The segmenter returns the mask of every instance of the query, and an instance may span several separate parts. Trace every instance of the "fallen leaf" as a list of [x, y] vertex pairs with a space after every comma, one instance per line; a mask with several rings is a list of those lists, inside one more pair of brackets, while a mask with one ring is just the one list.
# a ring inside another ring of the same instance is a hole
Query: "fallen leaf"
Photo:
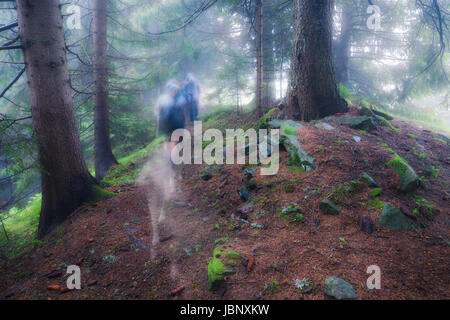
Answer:
[[185, 288], [184, 284], [183, 286], [181, 286], [173, 290], [172, 290], [170, 294], [173, 296], [174, 296], [182, 292]]
[[246, 270], [248, 271], [246, 272], [250, 272], [253, 267], [254, 263], [254, 256], [250, 256], [247, 266]]
[[61, 288], [60, 285], [50, 285], [46, 288], [49, 290], [56, 291], [60, 291]]

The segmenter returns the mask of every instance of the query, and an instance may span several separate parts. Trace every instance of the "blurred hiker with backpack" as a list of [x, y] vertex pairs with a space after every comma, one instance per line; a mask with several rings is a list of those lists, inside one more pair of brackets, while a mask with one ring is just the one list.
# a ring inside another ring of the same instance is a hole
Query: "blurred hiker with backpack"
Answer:
[[192, 73], [188, 73], [184, 81], [183, 90], [186, 101], [186, 109], [185, 107], [186, 118], [191, 122], [197, 120], [199, 105], [200, 90], [200, 86], [198, 81]]

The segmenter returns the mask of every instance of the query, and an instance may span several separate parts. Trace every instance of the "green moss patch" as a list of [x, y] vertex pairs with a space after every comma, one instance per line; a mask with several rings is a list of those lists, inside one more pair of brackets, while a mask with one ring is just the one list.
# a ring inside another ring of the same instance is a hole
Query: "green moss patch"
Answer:
[[157, 151], [162, 145], [166, 138], [165, 136], [161, 136], [153, 141], [146, 147], [133, 153], [126, 157], [122, 158], [118, 160], [119, 165], [114, 166], [109, 170], [107, 174], [102, 181], [108, 185], [115, 185], [130, 184], [134, 183], [136, 178], [140, 174], [141, 165]]
[[93, 200], [89, 201], [89, 203], [93, 203], [97, 202], [114, 197], [116, 194], [112, 192], [106, 190], [97, 185], [95, 185], [94, 188], [94, 190], [96, 194]]
[[295, 129], [289, 126], [285, 126], [287, 127], [284, 127], [284, 133], [288, 135], [297, 136], [297, 133]]
[[217, 290], [220, 286], [225, 280], [225, 277], [233, 274], [237, 271], [231, 269], [237, 265], [237, 260], [241, 258], [240, 254], [232, 249], [231, 246], [223, 244], [216, 246], [213, 252], [213, 256], [208, 265], [208, 275], [207, 284], [208, 290], [213, 291]]
[[396, 171], [399, 177], [400, 181], [401, 191], [406, 193], [413, 192], [418, 188], [420, 184], [420, 180], [413, 168], [409, 165], [407, 161], [401, 157], [399, 155], [395, 154], [393, 159], [387, 162], [386, 165]]
[[375, 188], [374, 190], [370, 192], [369, 196], [372, 198], [375, 198], [379, 196], [379, 194], [380, 196], [382, 192], [382, 188]]

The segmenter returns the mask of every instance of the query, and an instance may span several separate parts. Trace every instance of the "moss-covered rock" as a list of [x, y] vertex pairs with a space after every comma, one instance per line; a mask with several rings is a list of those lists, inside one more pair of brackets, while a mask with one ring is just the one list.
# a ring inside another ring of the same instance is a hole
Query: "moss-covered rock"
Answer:
[[385, 113], [375, 109], [366, 107], [367, 106], [363, 106], [360, 110], [360, 115], [365, 116], [371, 116], [375, 115], [381, 117], [382, 117], [387, 120], [393, 120], [393, 117]]
[[376, 125], [388, 127], [391, 131], [397, 131], [400, 129], [395, 128], [388, 120], [383, 117], [375, 115], [374, 117], [374, 121], [378, 124]]
[[269, 127], [273, 129], [280, 129], [280, 144], [282, 144], [290, 156], [289, 165], [298, 165], [302, 167], [306, 171], [311, 171], [315, 170], [315, 163], [316, 159], [313, 157], [308, 155], [303, 149], [298, 139], [297, 135], [293, 133], [304, 126], [299, 123], [291, 120], [273, 120], [269, 122]]
[[260, 119], [258, 124], [259, 128], [263, 129], [267, 129], [269, 126], [269, 121], [271, 121], [273, 117], [273, 116], [277, 110], [277, 108], [274, 108], [270, 110]]
[[371, 191], [369, 195], [371, 198], [375, 198], [379, 196], [379, 194], [380, 196], [382, 192], [382, 188], [375, 188], [375, 189]]
[[389, 229], [396, 231], [409, 230], [417, 228], [416, 224], [409, 218], [405, 215], [397, 208], [391, 204], [387, 203], [383, 208], [378, 221], [381, 225]]
[[321, 211], [325, 214], [330, 215], [336, 215], [340, 214], [341, 211], [340, 210], [331, 200], [327, 199], [323, 199], [320, 203], [319, 207]]
[[322, 128], [328, 131], [336, 130], [335, 129], [335, 128], [329, 124], [325, 122], [318, 122], [320, 123], [316, 123], [315, 126], [317, 128]]
[[235, 274], [237, 272], [232, 268], [237, 265], [237, 261], [241, 258], [240, 254], [232, 249], [232, 247], [228, 245], [223, 244], [216, 246], [213, 252], [213, 256], [208, 265], [208, 277], [207, 284], [208, 290], [213, 291], [217, 290], [224, 281], [227, 276]]
[[370, 131], [375, 128], [377, 124], [372, 117], [362, 116], [364, 117], [357, 117], [353, 118], [347, 117], [329, 117], [325, 119], [326, 121], [331, 122], [335, 122], [339, 123], [348, 124], [351, 128], [360, 130], [369, 131]]
[[367, 173], [363, 172], [362, 177], [366, 182], [369, 187], [379, 187], [378, 183], [369, 175]]
[[361, 107], [359, 114], [362, 116], [369, 116], [369, 117], [373, 115], [372, 111], [367, 107], [363, 106], [364, 107]]
[[412, 167], [408, 163], [405, 159], [396, 154], [395, 154], [393, 159], [387, 162], [387, 166], [395, 170], [399, 176], [400, 182], [401, 191], [406, 193], [413, 192], [420, 186], [420, 179]]

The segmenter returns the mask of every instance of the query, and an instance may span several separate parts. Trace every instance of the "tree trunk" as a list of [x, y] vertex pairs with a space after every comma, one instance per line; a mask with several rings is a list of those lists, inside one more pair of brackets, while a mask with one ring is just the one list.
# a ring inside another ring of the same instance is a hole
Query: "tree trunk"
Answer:
[[263, 79], [262, 96], [262, 105], [267, 106], [271, 105], [275, 99], [275, 60], [273, 48], [274, 46], [274, 35], [272, 32], [274, 28], [273, 13], [273, 1], [267, 0], [262, 3], [263, 7], [262, 25], [263, 27], [262, 37], [263, 57], [263, 68], [262, 75]]
[[338, 82], [342, 82], [344, 85], [348, 85], [348, 74], [349, 54], [351, 38], [353, 24], [352, 23], [352, 16], [353, 6], [351, 2], [344, 2], [343, 7], [343, 11], [341, 21], [341, 35], [340, 35], [337, 47], [336, 68], [336, 74]]
[[[279, 85], [280, 95], [280, 99], [283, 99], [283, 80], [284, 64], [283, 47], [284, 46], [280, 46], [280, 78]], [[281, 38], [282, 43], [284, 38], [282, 35]]]
[[16, 0], [21, 41], [23, 45], [23, 52], [30, 95], [31, 110], [34, 128], [37, 139], [42, 179], [42, 203], [38, 231], [39, 239], [60, 223], [75, 209], [80, 205], [96, 196], [95, 181], [87, 169], [82, 153], [79, 136], [76, 125], [66, 57], [62, 18], [58, 0], [42, 0], [35, 2], [24, 0]]
[[262, 80], [263, 64], [263, 56], [262, 37], [263, 33], [262, 16], [262, 0], [256, 0], [256, 39], [257, 61], [257, 80], [256, 101], [256, 105], [258, 116], [261, 117], [262, 115], [262, 86], [263, 78]]
[[93, 14], [93, 27], [94, 31], [93, 36], [94, 57], [93, 61], [94, 67], [95, 93], [94, 121], [95, 133], [95, 165], [96, 179], [101, 180], [106, 174], [108, 169], [117, 162], [112, 152], [110, 137], [109, 122], [108, 82], [107, 47], [107, 29], [106, 0], [95, 0], [93, 5], [94, 9]]
[[346, 103], [339, 95], [337, 88], [332, 51], [332, 16], [333, 0], [294, 0], [294, 39], [290, 73], [290, 87], [287, 99], [287, 116], [293, 119], [309, 121], [325, 117], [337, 113], [346, 112], [348, 108]]

